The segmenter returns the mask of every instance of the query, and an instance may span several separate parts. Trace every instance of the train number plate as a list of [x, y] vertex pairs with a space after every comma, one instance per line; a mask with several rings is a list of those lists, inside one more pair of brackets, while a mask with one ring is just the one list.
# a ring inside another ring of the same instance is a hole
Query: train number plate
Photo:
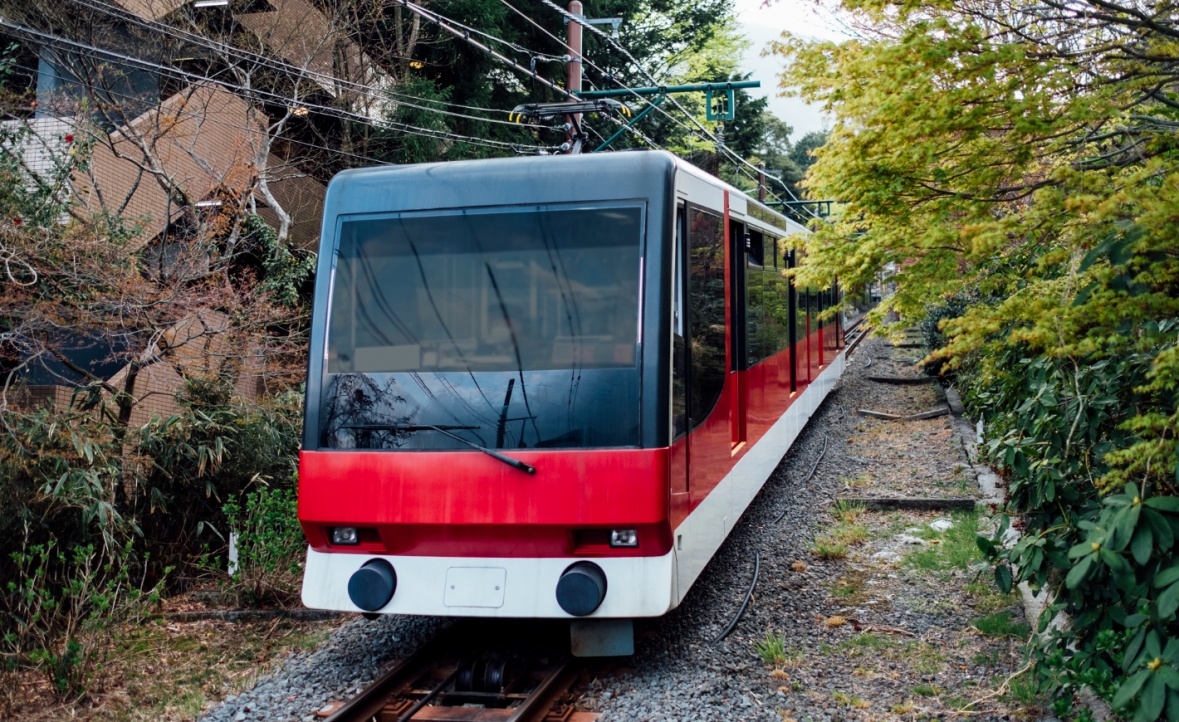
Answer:
[[447, 572], [444, 605], [448, 607], [472, 607], [497, 608], [503, 605], [505, 592], [506, 570], [502, 568], [470, 567], [450, 567]]

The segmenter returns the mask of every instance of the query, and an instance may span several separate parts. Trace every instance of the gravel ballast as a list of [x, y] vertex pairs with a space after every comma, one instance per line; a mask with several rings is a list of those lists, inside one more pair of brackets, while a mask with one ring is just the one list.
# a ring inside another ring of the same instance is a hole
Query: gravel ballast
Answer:
[[[581, 707], [602, 712], [602, 722], [629, 720], [868, 720], [932, 718], [961, 713], [973, 719], [1006, 719], [1022, 706], [1005, 692], [968, 707], [969, 703], [993, 692], [1020, 666], [1018, 636], [985, 636], [971, 625], [984, 611], [1022, 632], [1016, 599], [989, 589], [989, 575], [972, 584], [980, 569], [957, 566], [924, 557], [938, 552], [959, 516], [919, 511], [861, 512], [858, 521], [869, 538], [850, 547], [846, 559], [823, 560], [811, 551], [816, 534], [827, 532], [834, 522], [829, 513], [837, 496], [979, 497], [951, 417], [905, 422], [860, 418], [853, 409], [871, 408], [907, 416], [945, 403], [939, 387], [878, 384], [865, 379], [870, 374], [915, 375], [915, 355], [875, 338], [865, 340], [849, 360], [843, 379], [819, 410], [677, 610], [639, 625], [636, 654], [621, 671], [593, 682]], [[752, 579], [754, 549], [760, 552], [761, 572], [751, 604], [734, 632], [720, 644], [712, 642], [737, 611]], [[754, 645], [768, 638], [780, 639], [784, 654], [776, 663], [762, 660]], [[821, 453], [826, 436], [829, 446], [812, 479], [802, 483]]]
[[[881, 420], [855, 414], [861, 407], [906, 416], [946, 405], [940, 386], [883, 384], [869, 381], [867, 375], [915, 376], [916, 353], [871, 337], [850, 358], [844, 375], [678, 608], [661, 618], [636, 622], [636, 654], [589, 682], [577, 708], [601, 713], [601, 720], [791, 720], [912, 719], [970, 715], [970, 719], [1009, 719], [1034, 707], [1034, 700], [1018, 694], [1018, 680], [1004, 684], [1021, 665], [1022, 615], [1015, 616], [1016, 599], [997, 594], [979, 560], [962, 551], [975, 532], [962, 526], [985, 523], [985, 514], [960, 512], [836, 510], [837, 497], [981, 498], [952, 415], [913, 421]], [[346, 699], [374, 679], [391, 660], [405, 657], [440, 627], [441, 619], [386, 617], [377, 621], [347, 620], [319, 650], [291, 657], [251, 689], [204, 713], [204, 721], [313, 720], [311, 712], [329, 702]], [[760, 574], [745, 615], [725, 641], [713, 643], [739, 609], [753, 578], [755, 549], [760, 555]], [[844, 556], [819, 553], [821, 540], [846, 527]], [[768, 640], [777, 643], [781, 654], [758, 653]]]
[[346, 700], [374, 681], [392, 660], [407, 656], [439, 629], [441, 620], [421, 617], [387, 616], [371, 621], [355, 616], [340, 625], [327, 642], [313, 652], [294, 654], [282, 661], [274, 671], [258, 681], [252, 689], [230, 697], [198, 718], [204, 722], [243, 722], [253, 720], [313, 722], [315, 711], [334, 701]]

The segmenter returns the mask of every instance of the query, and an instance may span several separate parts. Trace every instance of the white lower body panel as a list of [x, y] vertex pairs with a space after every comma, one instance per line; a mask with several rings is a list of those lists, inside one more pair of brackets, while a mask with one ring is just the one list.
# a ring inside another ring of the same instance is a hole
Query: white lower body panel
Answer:
[[[575, 618], [562, 610], [556, 601], [556, 587], [561, 574], [579, 558], [458, 558], [321, 553], [309, 548], [301, 598], [307, 608], [360, 612], [347, 595], [349, 577], [370, 559], [383, 558], [393, 566], [398, 577], [395, 595], [379, 613], [446, 616], [521, 618]], [[585, 619], [661, 616], [672, 607], [675, 593], [675, 551], [661, 557], [586, 558], [602, 568], [607, 578], [607, 592], [601, 606]], [[494, 588], [498, 579], [503, 579], [501, 590]], [[459, 587], [465, 583], [471, 585], [465, 591]], [[489, 585], [482, 593], [478, 585]]]

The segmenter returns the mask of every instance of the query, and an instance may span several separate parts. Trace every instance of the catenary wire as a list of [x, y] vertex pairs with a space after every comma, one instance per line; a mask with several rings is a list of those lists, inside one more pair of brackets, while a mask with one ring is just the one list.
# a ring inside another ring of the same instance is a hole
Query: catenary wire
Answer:
[[[542, 3], [563, 16], [570, 22], [576, 22], [607, 42], [631, 62], [654, 87], [661, 84], [634, 57], [626, 48], [613, 39], [610, 35], [557, 5], [550, 0], [541, 0]], [[676, 100], [672, 94], [667, 94], [668, 100], [694, 124], [707, 140], [711, 140], [722, 153], [739, 164], [759, 172], [759, 168], [727, 148], [693, 115]], [[783, 180], [769, 175], [797, 202], [802, 203]], [[800, 207], [817, 220], [822, 218], [804, 206]], [[673, 117], [658, 107], [655, 109], [669, 118]], [[676, 120], [679, 125], [687, 129], [683, 123]]]
[[52, 35], [19, 25], [0, 18], [0, 27], [6, 28], [15, 33], [30, 36], [43, 42], [67, 47], [75, 50], [89, 52], [134, 65], [162, 71], [185, 79], [191, 82], [204, 82], [217, 84], [249, 94], [272, 99], [286, 106], [295, 103], [302, 107], [319, 110], [324, 114], [348, 120], [357, 120], [370, 125], [386, 127], [428, 137], [449, 139], [483, 146], [516, 151], [521, 149], [550, 151], [551, 147], [491, 140], [431, 129], [385, 119], [376, 119], [366, 115], [306, 101], [302, 101], [269, 91], [246, 87], [239, 84], [170, 67], [124, 54]]
[[[183, 42], [187, 42], [273, 69], [348, 89], [375, 100], [383, 100], [390, 96], [490, 113], [503, 113], [507, 111], [426, 99], [391, 90], [378, 90], [359, 82], [345, 80], [332, 75], [297, 66], [221, 43], [187, 31], [157, 22], [150, 22], [119, 8], [104, 3], [73, 0], [80, 5]], [[464, 29], [463, 38], [471, 43], [468, 33], [473, 32], [478, 35], [506, 45], [535, 59], [553, 60], [564, 59], [530, 50], [437, 13], [432, 13], [409, 3], [402, 2], [403, 6], [458, 36], [448, 24]], [[474, 116], [419, 105], [401, 100], [401, 104], [427, 111], [482, 122], [487, 122], [514, 126], [518, 123]], [[476, 47], [560, 92], [565, 92], [535, 74], [535, 70], [526, 70], [480, 43], [472, 42]], [[636, 129], [629, 130], [652, 146], [657, 146]], [[584, 128], [601, 140], [601, 135], [589, 125]], [[617, 119], [610, 117], [613, 122], [620, 123]], [[439, 132], [423, 129], [432, 134]]]
[[[392, 98], [411, 99], [395, 101], [399, 104], [429, 112], [476, 121], [510, 125], [517, 125], [510, 121], [476, 116], [420, 105], [414, 103], [432, 103], [481, 112], [502, 114], [510, 111], [465, 105], [423, 98], [398, 91], [378, 89], [370, 85], [314, 70], [239, 48], [163, 23], [147, 20], [127, 11], [96, 0], [72, 0], [75, 4], [179, 41], [192, 44], [248, 62], [319, 83], [343, 88], [372, 100], [380, 101]], [[521, 52], [531, 52], [521, 47]]]
[[[422, 98], [397, 91], [379, 89], [354, 81], [300, 67], [209, 39], [162, 23], [148, 22], [131, 13], [109, 5], [97, 4], [88, 4], [83, 0], [73, 0], [78, 4], [165, 35], [174, 39], [195, 44], [216, 51], [220, 51], [268, 68], [307, 77], [315, 81], [330, 82], [348, 88], [372, 100], [386, 100], [386, 95], [489, 113], [506, 113], [510, 111], [461, 104]], [[438, 18], [506, 45], [535, 59], [565, 61], [564, 57], [551, 56], [533, 51], [471, 27], [435, 12]], [[515, 126], [519, 123], [469, 115], [418, 105], [400, 100], [400, 104], [426, 111], [475, 121]], [[589, 132], [601, 139], [601, 135], [591, 127], [585, 126]], [[490, 50], [476, 43], [475, 45], [486, 51]], [[544, 129], [545, 125], [533, 126]]]
[[[624, 90], [630, 91], [633, 96], [639, 101], [653, 106], [653, 109], [670, 120], [689, 133], [706, 140], [710, 139], [700, 135], [699, 131], [692, 129], [660, 107], [654, 104], [649, 100], [635, 92], [620, 81], [611, 73], [585, 57], [583, 52], [582, 62], [588, 65]], [[506, 0], [500, 0], [501, 3], [541, 31], [545, 35], [563, 46], [564, 41], [554, 35], [533, 19]], [[727, 157], [735, 155], [714, 137], [710, 138]], [[757, 179], [739, 167], [737, 171], [757, 184]], [[584, 23], [579, 23], [594, 30], [598, 34], [613, 40], [597, 29]], [[771, 196], [781, 202], [781, 197], [771, 190], [767, 189]], [[644, 69], [644, 73], [654, 84], [654, 80]], [[567, 19], [572, 18], [570, 14], [561, 11]], [[654, 142], [647, 139], [648, 143], [655, 147], [659, 147]], [[632, 62], [637, 65], [637, 61], [631, 57]], [[746, 162], [738, 157], [739, 162]]]
[[[229, 46], [161, 24], [152, 25], [135, 16], [127, 14], [120, 14], [116, 9], [98, 4], [88, 4], [80, 0], [74, 0], [83, 6], [113, 15], [137, 24], [147, 29], [156, 31], [176, 39], [195, 43], [214, 50], [222, 50], [233, 54], [240, 58], [248, 59], [256, 63], [287, 72], [293, 72], [344, 85], [349, 85], [356, 89], [363, 89], [363, 94], [371, 98], [378, 97], [373, 95], [371, 86], [341, 79], [333, 76], [304, 69]], [[422, 135], [426, 137], [447, 137], [458, 142], [502, 148], [509, 148], [516, 152], [521, 148], [536, 148], [536, 147], [475, 138], [444, 131], [422, 128], [394, 121], [385, 121], [385, 125], [399, 125], [404, 132], [413, 133], [416, 129], [418, 135]], [[447, 26], [447, 22], [487, 38], [501, 42], [517, 50], [536, 56], [542, 55], [500, 39], [437, 13], [431, 13], [404, 0], [400, 0], [401, 4], [416, 13], [437, 24], [458, 37], [458, 33], [452, 28]], [[221, 79], [204, 76], [200, 76], [139, 59], [132, 60], [138, 60], [139, 64], [151, 66], [171, 72], [190, 76], [194, 76], [207, 81], [220, 83], [249, 92], [278, 97], [277, 94], [247, 88], [227, 82]], [[500, 55], [486, 46], [470, 40], [469, 36], [464, 33], [463, 38], [475, 46], [519, 70], [527, 73], [541, 82], [564, 94], [568, 97], [575, 97], [569, 93], [535, 75], [535, 71], [527, 70]], [[516, 125], [508, 121], [500, 121], [430, 108], [402, 102], [402, 104], [432, 112], [464, 118], [477, 121]], [[370, 116], [348, 112], [326, 106], [318, 106], [305, 102], [306, 107], [316, 107], [338, 116], [349, 115], [371, 123], [375, 120]], [[625, 129], [636, 135], [651, 147], [659, 148], [659, 146], [631, 125], [623, 125]], [[562, 42], [537, 23], [506, 2], [503, 3], [534, 25], [547, 35], [557, 41]], [[753, 166], [730, 150], [718, 143], [725, 155], [745, 165]], [[385, 91], [390, 95], [413, 98], [425, 102], [436, 102], [443, 105], [445, 101], [433, 101], [393, 91]], [[604, 37], [621, 50], [637, 65], [637, 61], [628, 53], [609, 38], [592, 26], [586, 26]], [[117, 53], [92, 46], [87, 46], [79, 44], [96, 52], [118, 56]], [[666, 116], [670, 118], [686, 130], [694, 132], [676, 119], [665, 112], [661, 108], [657, 108]], [[471, 106], [462, 106], [482, 112], [505, 112]], [[613, 79], [611, 75], [590, 62], [591, 66]], [[586, 128], [596, 136], [601, 137], [595, 130]], [[756, 182], [754, 178], [748, 173], [742, 173], [747, 177]], [[642, 67], [638, 66], [650, 78], [652, 77]], [[616, 118], [610, 117], [615, 122], [621, 124]], [[548, 3], [563, 14], [567, 14]], [[642, 97], [635, 94], [639, 99], [646, 101]], [[687, 113], [679, 104], [674, 103]], [[699, 122], [692, 118], [699, 127]]]
[[[406, 0], [394, 0], [395, 2], [444, 29], [475, 47], [489, 54], [500, 62], [529, 76], [534, 80], [560, 94], [566, 98], [574, 100], [579, 99], [575, 95], [540, 76], [533, 70], [525, 68], [488, 47], [470, 38], [468, 34], [459, 32], [448, 24], [455, 22], [438, 13], [428, 10]], [[632, 126], [626, 124], [611, 115], [604, 116], [636, 135], [653, 147], [659, 148], [656, 144]]]
[[[379, 165], [388, 165], [392, 162], [333, 148], [303, 140], [283, 136], [282, 141], [321, 151], [334, 155], [344, 156]], [[259, 128], [252, 128], [227, 121], [223, 118], [216, 116], [182, 109], [174, 112], [174, 117], [199, 120], [204, 123], [209, 123], [231, 129], [246, 132], [257, 132]], [[140, 97], [109, 90], [104, 90], [104, 94], [126, 100], [143, 100]], [[19, 64], [14, 64], [10, 66], [34, 74], [39, 73], [39, 69]]]
[[[213, 39], [156, 21], [150, 21], [119, 7], [96, 1], [72, 0], [78, 4], [161, 33], [176, 39], [197, 44], [280, 70], [293, 71], [313, 79], [326, 81], [356, 90], [374, 91], [372, 86], [306, 68], [302, 68], [283, 61], [220, 42]], [[378, 97], [383, 99], [383, 95], [412, 99], [420, 102], [432, 103], [481, 112], [497, 113], [508, 112], [502, 110], [419, 97], [401, 91], [377, 89]], [[555, 56], [544, 56], [556, 60], [564, 60]], [[532, 52], [523, 47], [520, 52]]]

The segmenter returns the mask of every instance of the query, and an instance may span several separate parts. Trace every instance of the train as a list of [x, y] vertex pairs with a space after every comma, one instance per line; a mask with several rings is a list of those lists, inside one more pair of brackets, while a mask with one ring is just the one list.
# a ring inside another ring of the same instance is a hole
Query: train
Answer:
[[807, 228], [667, 151], [630, 151], [618, 153], [506, 158], [347, 170], [334, 177], [327, 190], [314, 299], [302, 450], [299, 457], [298, 516], [308, 544], [301, 600], [307, 608], [380, 614], [570, 619], [572, 650], [583, 657], [633, 651], [633, 619], [661, 616], [679, 604], [842, 373], [847, 344], [841, 316], [822, 313], [839, 301], [840, 289], [796, 289], [786, 272], [798, 261], [786, 238]]

